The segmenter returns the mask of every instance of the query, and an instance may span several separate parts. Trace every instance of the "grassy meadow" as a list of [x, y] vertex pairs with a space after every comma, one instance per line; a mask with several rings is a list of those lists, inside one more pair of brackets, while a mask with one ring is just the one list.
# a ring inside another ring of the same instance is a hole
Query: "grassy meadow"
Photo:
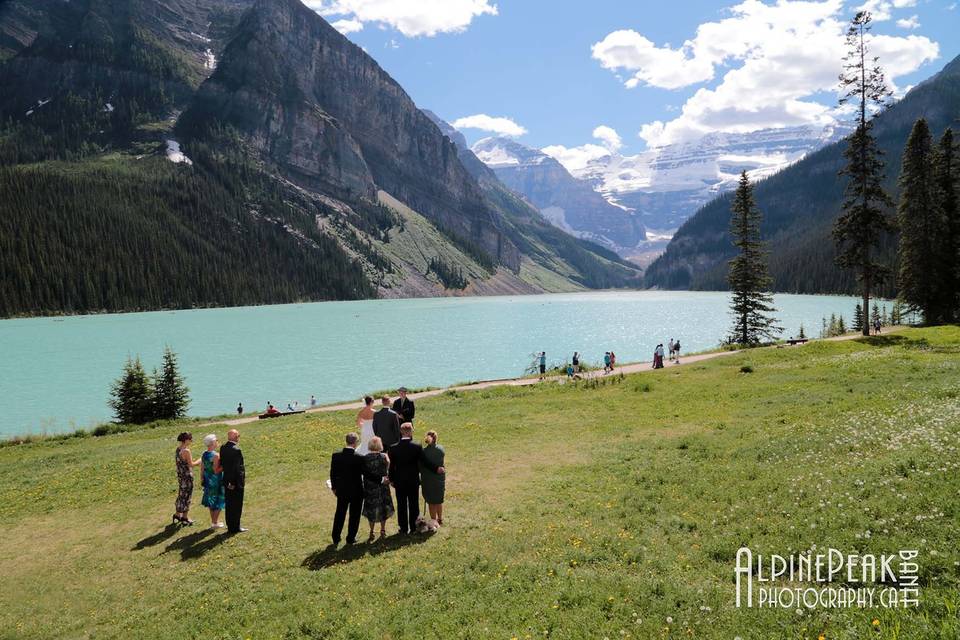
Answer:
[[[555, 638], [960, 639], [960, 327], [904, 330], [894, 335], [741, 353], [679, 367], [573, 385], [555, 383], [446, 394], [418, 402], [417, 437], [434, 428], [447, 451], [448, 485], [444, 527], [438, 534], [328, 550], [334, 499], [325, 485], [331, 455], [353, 424], [353, 412], [306, 415], [241, 426], [248, 476], [244, 522], [251, 532], [232, 537], [210, 529], [196, 483], [190, 528], [168, 527], [176, 491], [173, 454], [178, 426], [0, 448], [0, 638], [296, 639], [301, 638]], [[786, 554], [813, 547], [880, 553], [920, 549], [921, 605], [910, 609], [779, 610], [734, 607], [734, 556], [742, 544], [758, 552]], [[192, 424], [197, 457], [204, 431]]]

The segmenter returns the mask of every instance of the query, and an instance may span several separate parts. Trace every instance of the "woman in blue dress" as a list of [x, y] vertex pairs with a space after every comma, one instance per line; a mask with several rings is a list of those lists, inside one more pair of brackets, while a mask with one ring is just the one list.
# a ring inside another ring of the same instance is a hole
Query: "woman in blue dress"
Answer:
[[218, 452], [218, 440], [215, 434], [206, 435], [203, 441], [207, 449], [201, 456], [202, 466], [202, 482], [203, 490], [202, 505], [207, 507], [210, 511], [212, 528], [221, 528], [226, 525], [219, 521], [219, 516], [225, 505], [225, 492], [222, 480], [222, 469]]

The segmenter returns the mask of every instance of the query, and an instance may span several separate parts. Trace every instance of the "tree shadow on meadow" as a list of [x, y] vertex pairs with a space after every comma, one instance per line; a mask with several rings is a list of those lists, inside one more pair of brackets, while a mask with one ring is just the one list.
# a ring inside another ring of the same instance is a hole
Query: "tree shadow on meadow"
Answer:
[[141, 550], [161, 543], [173, 536], [182, 527], [178, 524], [170, 523], [163, 529], [157, 533], [146, 537], [138, 541], [131, 549], [131, 551]]
[[[891, 334], [893, 335], [874, 335], [867, 337], [866, 336], [854, 339], [855, 342], [875, 347], [885, 347], [902, 346], [915, 341], [901, 335]], [[924, 339], [919, 341], [926, 342]]]
[[340, 548], [330, 545], [323, 549], [315, 551], [306, 557], [300, 565], [313, 571], [320, 570], [340, 564], [344, 564], [370, 556], [374, 556], [427, 542], [435, 534], [425, 534], [403, 535], [395, 534], [382, 539], [378, 539], [370, 543], [360, 542]]

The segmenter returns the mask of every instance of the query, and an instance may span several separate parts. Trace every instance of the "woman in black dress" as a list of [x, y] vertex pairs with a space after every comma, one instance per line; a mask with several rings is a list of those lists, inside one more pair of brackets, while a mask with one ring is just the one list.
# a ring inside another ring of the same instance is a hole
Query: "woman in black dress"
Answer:
[[368, 446], [369, 452], [364, 457], [365, 472], [363, 481], [364, 487], [364, 495], [363, 514], [370, 522], [370, 531], [368, 542], [372, 542], [375, 538], [374, 531], [375, 523], [380, 522], [380, 537], [386, 537], [386, 522], [395, 512], [389, 483], [384, 481], [387, 475], [389, 464], [389, 456], [383, 452], [382, 440], [374, 435], [369, 441]]
[[192, 525], [193, 521], [188, 518], [188, 514], [194, 483], [192, 468], [200, 464], [201, 459], [193, 460], [189, 448], [192, 441], [192, 434], [188, 432], [181, 432], [177, 439], [179, 443], [175, 455], [178, 483], [178, 494], [175, 504], [175, 513], [173, 517], [173, 523]]

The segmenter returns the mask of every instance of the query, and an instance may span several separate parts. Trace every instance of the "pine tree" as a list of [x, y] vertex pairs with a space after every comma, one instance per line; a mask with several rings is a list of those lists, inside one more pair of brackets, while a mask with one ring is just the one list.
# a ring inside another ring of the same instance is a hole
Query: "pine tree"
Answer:
[[855, 309], [853, 317], [853, 322], [852, 329], [856, 331], [862, 331], [863, 329], [864, 316], [861, 305], [860, 303], [857, 303]]
[[[881, 152], [872, 133], [873, 120], [878, 110], [885, 106], [890, 94], [877, 58], [870, 59], [866, 37], [870, 30], [872, 19], [869, 12], [861, 11], [856, 14], [847, 32], [846, 40], [848, 52], [844, 59], [844, 70], [840, 77], [841, 86], [846, 92], [841, 100], [841, 105], [853, 99], [857, 104], [857, 129], [848, 139], [848, 146], [844, 153], [847, 163], [840, 175], [848, 177], [842, 210], [835, 223], [833, 232], [837, 248], [837, 263], [839, 267], [856, 269], [864, 309], [869, 309], [871, 296], [875, 287], [888, 275], [888, 269], [874, 258], [877, 247], [884, 234], [895, 229], [885, 211], [892, 206], [892, 201], [882, 186], [884, 165]], [[864, 325], [861, 330], [864, 335], [869, 335], [869, 328]]]
[[882, 324], [880, 308], [878, 303], [874, 302], [870, 318], [871, 325]]
[[820, 336], [821, 338], [825, 338], [830, 337], [829, 326], [826, 317], [822, 317]]
[[179, 370], [176, 354], [167, 346], [164, 351], [162, 368], [159, 375], [155, 374], [155, 415], [157, 419], [175, 419], [184, 417], [190, 402], [189, 391]]
[[940, 210], [944, 219], [945, 233], [937, 235], [941, 238], [940, 247], [940, 267], [943, 273], [940, 305], [944, 312], [944, 321], [960, 321], [960, 151], [954, 141], [953, 131], [948, 127], [937, 145], [934, 164], [934, 178], [938, 190]]
[[766, 340], [774, 339], [782, 330], [772, 315], [774, 311], [772, 296], [769, 291], [771, 280], [768, 274], [764, 245], [761, 240], [760, 227], [762, 216], [753, 199], [752, 187], [744, 170], [733, 199], [730, 231], [735, 245], [739, 250], [739, 255], [730, 261], [728, 278], [732, 296], [731, 308], [734, 318], [730, 341], [746, 346], [755, 346]]
[[902, 321], [902, 307], [901, 303], [899, 299], [894, 301], [893, 306], [891, 312], [891, 324], [895, 326], [900, 325]]
[[881, 326], [887, 326], [891, 324], [890, 317], [888, 313], [887, 306], [883, 305], [882, 309], [881, 318]]
[[805, 333], [804, 325], [801, 322], [798, 338], [801, 340], [805, 340], [807, 337]]
[[848, 330], [845, 323], [843, 316], [842, 315], [838, 317], [837, 330], [837, 335], [842, 335], [846, 334]]
[[938, 246], [938, 239], [947, 235], [933, 169], [933, 147], [931, 134], [925, 119], [921, 118], [915, 124], [904, 149], [901, 175], [899, 180], [900, 194], [898, 217], [900, 227], [898, 287], [899, 295], [909, 308], [920, 311], [928, 325], [942, 322], [942, 281], [946, 275], [941, 268], [942, 252]]
[[143, 424], [152, 420], [154, 415], [154, 391], [153, 386], [143, 367], [139, 358], [133, 359], [128, 358], [120, 378], [115, 381], [111, 389], [111, 398], [108, 403], [114, 411], [117, 422], [124, 424]]
[[839, 330], [839, 326], [836, 314], [832, 313], [829, 322], [828, 335], [831, 337], [838, 335]]

